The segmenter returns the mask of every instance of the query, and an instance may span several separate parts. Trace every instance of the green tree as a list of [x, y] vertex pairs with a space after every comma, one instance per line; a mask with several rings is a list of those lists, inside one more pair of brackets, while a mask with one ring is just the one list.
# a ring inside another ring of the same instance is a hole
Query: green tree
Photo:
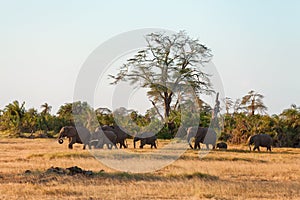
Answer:
[[[167, 124], [172, 110], [172, 105], [176, 105], [177, 100], [182, 97], [179, 91], [184, 90], [187, 83], [191, 86], [196, 94], [204, 93], [211, 94], [212, 90], [209, 75], [203, 72], [202, 67], [205, 63], [209, 62], [212, 56], [210, 50], [205, 46], [199, 43], [197, 39], [190, 38], [184, 31], [179, 31], [181, 32], [169, 36], [163, 33], [152, 33], [147, 35], [146, 39], [148, 46], [144, 49], [140, 51], [132, 58], [127, 61], [120, 69], [118, 75], [110, 75], [115, 80], [112, 82], [116, 84], [120, 81], [127, 81], [134, 85], [140, 85], [141, 87], [148, 88], [148, 96], [154, 107], [162, 106], [164, 109], [164, 114], [159, 114]], [[155, 110], [159, 113], [159, 108]]]
[[22, 122], [22, 130], [26, 132], [31, 132], [31, 133], [35, 132], [38, 128], [38, 113], [36, 109], [32, 108], [29, 109], [29, 110], [25, 112]]
[[50, 128], [49, 125], [50, 121], [52, 118], [50, 112], [52, 108], [48, 103], [45, 103], [41, 105], [42, 110], [40, 116], [40, 128], [46, 132], [48, 132]]
[[58, 118], [62, 121], [63, 121], [64, 126], [65, 125], [74, 125], [74, 119], [72, 113], [72, 105], [74, 104], [70, 103], [65, 103], [64, 105], [60, 106], [59, 110], [57, 112]]
[[90, 131], [94, 131], [98, 124], [96, 116], [94, 113], [93, 108], [90, 107], [87, 102], [76, 101], [78, 102], [69, 103], [65, 103], [67, 104], [61, 106], [58, 111], [57, 113], [59, 118], [62, 120], [64, 125], [77, 125], [84, 126], [90, 130]]
[[50, 114], [52, 107], [53, 106], [51, 106], [47, 103], [43, 103], [45, 104], [41, 105], [42, 111], [41, 113], [45, 114], [43, 115]]
[[298, 107], [294, 104], [292, 104], [290, 108], [286, 109], [279, 115], [280, 119], [280, 123], [282, 128], [282, 132], [280, 132], [279, 138], [284, 146], [295, 146], [299, 145], [300, 147], [300, 107]]
[[7, 105], [4, 109], [3, 113], [3, 117], [4, 123], [8, 124], [7, 125], [7, 129], [11, 129], [17, 132], [20, 132], [22, 127], [21, 128], [23, 118], [25, 114], [25, 103], [24, 101], [21, 105], [17, 100]]

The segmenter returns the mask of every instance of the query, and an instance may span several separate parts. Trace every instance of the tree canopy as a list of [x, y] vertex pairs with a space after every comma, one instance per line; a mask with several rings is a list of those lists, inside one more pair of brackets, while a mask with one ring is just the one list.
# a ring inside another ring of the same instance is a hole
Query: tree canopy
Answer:
[[[184, 101], [184, 92], [188, 92], [185, 88], [191, 87], [196, 96], [202, 93], [209, 94], [213, 92], [211, 83], [208, 74], [204, 73], [202, 68], [204, 64], [209, 62], [212, 56], [211, 51], [204, 45], [199, 43], [198, 39], [192, 39], [183, 31], [181, 31], [172, 35], [167, 35], [164, 33], [154, 33], [148, 34], [145, 38], [148, 46], [139, 51], [124, 64], [120, 68], [119, 73], [111, 76], [115, 85], [121, 81], [126, 81], [133, 85], [142, 87], [148, 89], [148, 97], [154, 107], [161, 118], [163, 118], [165, 122], [169, 122], [170, 112], [178, 108], [178, 101]], [[163, 114], [159, 113], [158, 106], [162, 106], [165, 109]]]

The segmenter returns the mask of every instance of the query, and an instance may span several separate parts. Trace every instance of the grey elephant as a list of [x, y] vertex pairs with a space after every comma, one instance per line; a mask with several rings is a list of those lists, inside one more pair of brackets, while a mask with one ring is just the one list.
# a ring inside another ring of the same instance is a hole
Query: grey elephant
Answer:
[[227, 145], [225, 142], [219, 142], [216, 144], [216, 148], [223, 149], [227, 149], [228, 146]]
[[114, 132], [117, 137], [116, 142], [120, 144], [120, 148], [125, 147], [123, 148], [127, 148], [127, 145], [124, 143], [126, 143], [126, 139], [127, 139], [129, 135], [124, 131], [123, 130], [122, 128], [116, 125], [112, 126], [109, 126], [105, 125], [97, 128], [98, 130], [101, 129], [104, 131], [110, 131]]
[[93, 133], [91, 134], [90, 143], [91, 146], [94, 145], [96, 149], [97, 148], [103, 148], [105, 144], [109, 150], [110, 149], [113, 147], [117, 148], [116, 143], [117, 137], [114, 132], [110, 131], [104, 131], [100, 129], [98, 129]]
[[[192, 149], [196, 149], [199, 148], [200, 150], [200, 143], [201, 143], [205, 144], [207, 149], [209, 149], [209, 144], [211, 144], [214, 150], [215, 147], [217, 135], [215, 131], [213, 129], [209, 128], [199, 127], [195, 126], [193, 127], [189, 127], [187, 130], [187, 140], [189, 144], [189, 145]], [[192, 147], [191, 140], [193, 138], [195, 138], [194, 143], [194, 148]]]
[[89, 143], [91, 135], [88, 129], [84, 127], [76, 127], [76, 128], [72, 126], [66, 126], [62, 127], [59, 133], [58, 141], [61, 145], [63, 142], [63, 138], [65, 138], [65, 137], [69, 138], [69, 142], [68, 147], [69, 149], [73, 149], [73, 144], [77, 143], [82, 144], [83, 144], [83, 149], [85, 149], [87, 144], [88, 146], [89, 144]]
[[136, 148], [136, 142], [139, 141], [140, 141], [140, 148], [142, 148], [147, 144], [151, 145], [151, 148], [157, 148], [157, 138], [155, 134], [150, 132], [146, 132], [139, 134], [134, 137], [133, 140], [134, 148]]
[[273, 140], [271, 136], [267, 134], [255, 134], [257, 135], [250, 136], [248, 140], [248, 143], [250, 151], [251, 151], [251, 145], [254, 144], [253, 152], [254, 151], [257, 149], [259, 151], [260, 151], [259, 147], [261, 146], [262, 147], [267, 147], [267, 151], [269, 150], [271, 153], [271, 146], [273, 142]]

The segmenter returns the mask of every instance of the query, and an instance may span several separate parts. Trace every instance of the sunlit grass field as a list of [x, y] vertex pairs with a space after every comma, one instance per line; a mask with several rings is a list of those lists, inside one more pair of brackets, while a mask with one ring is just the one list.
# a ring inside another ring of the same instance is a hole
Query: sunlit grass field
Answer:
[[[200, 160], [197, 150], [189, 150], [171, 165], [152, 173], [137, 174], [117, 171], [109, 168], [102, 164], [86, 150], [82, 150], [82, 145], [76, 143], [73, 150], [67, 149], [67, 142], [61, 145], [54, 139], [4, 139], [0, 138], [0, 199], [300, 199], [300, 149], [286, 148], [276, 148], [270, 153], [263, 148], [261, 152], [249, 152], [247, 146], [235, 146], [229, 145], [228, 151], [214, 150]], [[66, 174], [45, 173], [51, 166], [64, 168], [77, 166], [85, 170], [91, 170], [95, 173], [90, 176], [79, 174], [71, 176]], [[152, 151], [148, 146], [141, 150], [132, 150], [132, 141], [128, 140], [130, 151], [141, 151], [145, 152]], [[159, 147], [163, 145], [167, 141], [159, 141]], [[110, 151], [104, 149], [99, 151]]]

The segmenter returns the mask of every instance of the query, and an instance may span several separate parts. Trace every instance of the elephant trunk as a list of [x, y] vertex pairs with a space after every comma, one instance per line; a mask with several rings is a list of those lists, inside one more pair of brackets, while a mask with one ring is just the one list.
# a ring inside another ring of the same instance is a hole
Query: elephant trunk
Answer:
[[63, 144], [64, 140], [63, 141], [63, 137], [61, 133], [58, 138], [58, 142], [59, 144]]

